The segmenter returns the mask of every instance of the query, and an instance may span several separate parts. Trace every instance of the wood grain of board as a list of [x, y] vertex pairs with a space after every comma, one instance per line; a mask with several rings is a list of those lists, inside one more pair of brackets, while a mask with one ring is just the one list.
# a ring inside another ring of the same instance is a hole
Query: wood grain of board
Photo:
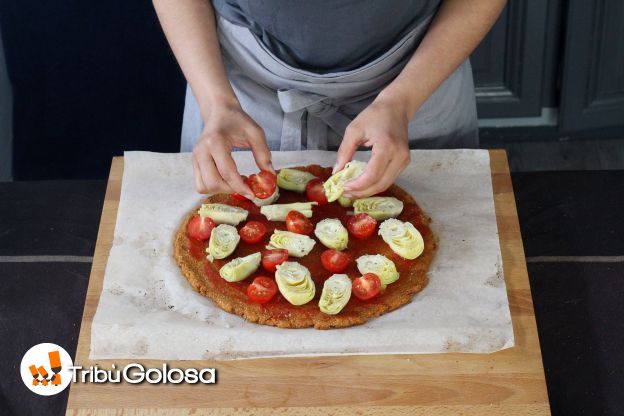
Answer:
[[[164, 415], [209, 413], [213, 415], [414, 415], [546, 415], [550, 412], [533, 307], [522, 242], [506, 155], [503, 150], [490, 150], [490, 156], [494, 197], [504, 271], [513, 323], [516, 347], [491, 354], [453, 354], [349, 356], [259, 359], [236, 361], [168, 361], [169, 367], [188, 368], [217, 367], [219, 381], [213, 385], [90, 384], [73, 383], [70, 391], [67, 413], [73, 415], [136, 415], [151, 414]], [[108, 183], [78, 343], [75, 364], [89, 367], [97, 363], [88, 359], [92, 322], [102, 288], [105, 267], [112, 242], [121, 187], [123, 158], [114, 158]], [[108, 369], [113, 362], [119, 368], [130, 362], [138, 361], [147, 367], [162, 367], [161, 360], [97, 360], [98, 367]]]

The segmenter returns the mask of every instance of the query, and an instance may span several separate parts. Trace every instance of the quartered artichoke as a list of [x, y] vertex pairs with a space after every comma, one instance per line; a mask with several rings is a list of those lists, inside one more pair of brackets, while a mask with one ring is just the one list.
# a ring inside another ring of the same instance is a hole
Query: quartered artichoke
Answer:
[[403, 202], [397, 198], [391, 197], [369, 197], [355, 200], [353, 204], [355, 214], [364, 213], [368, 214], [376, 220], [380, 221], [385, 219], [397, 217], [403, 210]]
[[211, 203], [207, 204], [202, 204], [197, 213], [202, 217], [210, 217], [215, 223], [220, 224], [238, 225], [238, 224], [246, 219], [248, 215], [248, 211], [241, 208], [219, 203]]
[[316, 178], [316, 176], [308, 172], [297, 170], [298, 169], [282, 168], [279, 172], [277, 176], [277, 184], [280, 188], [301, 193], [305, 191], [307, 183], [311, 180]]
[[382, 288], [398, 280], [399, 278], [399, 274], [394, 263], [389, 259], [382, 255], [378, 254], [376, 255], [363, 255], [356, 259], [357, 268], [362, 275], [366, 273], [373, 273], [377, 275], [382, 283]]
[[330, 177], [323, 185], [328, 202], [336, 201], [342, 195], [344, 191], [343, 187], [346, 182], [359, 176], [363, 171], [367, 163], [355, 160], [352, 160], [346, 164], [344, 168]]
[[209, 240], [209, 244], [206, 250], [208, 254], [208, 258], [211, 262], [214, 259], [222, 259], [230, 255], [234, 250], [240, 240], [240, 237], [236, 228], [227, 224], [220, 224], [213, 229]]
[[338, 219], [323, 219], [317, 223], [314, 233], [321, 242], [322, 244], [331, 249], [339, 250], [343, 250], [347, 247], [348, 241], [348, 232], [347, 230]]
[[306, 235], [303, 235], [281, 230], [275, 230], [273, 234], [271, 235], [269, 243], [266, 247], [268, 249], [286, 249], [291, 257], [302, 257], [308, 254], [313, 248], [316, 242], [311, 238]]
[[261, 214], [265, 216], [268, 220], [273, 221], [285, 221], [287, 214], [291, 211], [297, 211], [301, 213], [308, 218], [312, 217], [312, 206], [317, 205], [317, 202], [295, 202], [297, 203], [283, 204], [277, 204], [264, 206], [260, 208]]
[[315, 286], [308, 269], [304, 266], [296, 262], [285, 262], [276, 266], [275, 279], [280, 292], [288, 302], [294, 305], [302, 305], [313, 299], [315, 294]]
[[346, 305], [350, 299], [352, 286], [351, 280], [349, 278], [346, 274], [334, 274], [325, 281], [319, 303], [319, 307], [321, 312], [332, 315], [338, 314]]
[[424, 241], [419, 231], [411, 223], [398, 220], [391, 217], [380, 224], [378, 233], [394, 252], [404, 258], [409, 259], [414, 259], [421, 255], [424, 249]]
[[261, 254], [260, 252], [254, 253], [247, 256], [237, 258], [232, 260], [220, 268], [219, 275], [228, 282], [237, 282], [245, 279], [257, 270], [261, 261]]

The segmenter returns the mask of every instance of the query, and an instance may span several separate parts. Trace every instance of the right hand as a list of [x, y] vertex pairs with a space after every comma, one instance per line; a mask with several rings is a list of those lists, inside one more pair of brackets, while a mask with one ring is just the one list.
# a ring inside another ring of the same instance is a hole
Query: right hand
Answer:
[[275, 173], [271, 160], [271, 154], [268, 148], [263, 130], [245, 113], [239, 105], [223, 105], [221, 106], [213, 106], [208, 117], [204, 120], [205, 126], [193, 150], [192, 158], [197, 191], [203, 194], [226, 193], [238, 193], [250, 199], [254, 197], [252, 192], [238, 172], [236, 165], [231, 155], [232, 147], [250, 148], [259, 170], [265, 170]]

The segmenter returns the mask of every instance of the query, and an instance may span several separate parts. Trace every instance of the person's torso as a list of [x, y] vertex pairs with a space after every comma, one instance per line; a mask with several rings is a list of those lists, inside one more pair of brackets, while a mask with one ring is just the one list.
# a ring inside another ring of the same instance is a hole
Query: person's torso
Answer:
[[353, 69], [368, 63], [384, 53], [406, 33], [424, 19], [436, 11], [441, 0], [314, 0], [213, 0], [215, 11], [230, 22], [247, 27], [279, 58], [292, 66], [314, 72], [323, 73], [344, 71]]

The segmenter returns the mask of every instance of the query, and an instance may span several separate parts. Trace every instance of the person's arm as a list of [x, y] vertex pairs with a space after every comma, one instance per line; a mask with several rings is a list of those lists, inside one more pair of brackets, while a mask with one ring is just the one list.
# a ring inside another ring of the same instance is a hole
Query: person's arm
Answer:
[[373, 102], [354, 119], [348, 127], [338, 152], [335, 171], [342, 169], [351, 158], [359, 146], [372, 147], [371, 159], [363, 174], [356, 179], [345, 184], [345, 193], [353, 197], [363, 197], [372, 195], [387, 189], [409, 163], [410, 157], [408, 142], [408, 122], [433, 92], [464, 62], [490, 29], [506, 4], [506, 0], [443, 0], [439, 9], [422, 41], [404, 69], [386, 88], [381, 91]]
[[238, 172], [234, 161], [231, 156], [232, 147], [251, 148], [258, 167], [263, 170], [273, 171], [270, 152], [267, 146], [263, 131], [242, 109], [228, 80], [223, 64], [218, 40], [214, 10], [210, 0], [152, 0], [165, 34], [180, 66], [198, 102], [205, 127], [193, 151], [193, 163], [197, 190], [202, 193], [236, 192], [249, 197], [254, 196]]

